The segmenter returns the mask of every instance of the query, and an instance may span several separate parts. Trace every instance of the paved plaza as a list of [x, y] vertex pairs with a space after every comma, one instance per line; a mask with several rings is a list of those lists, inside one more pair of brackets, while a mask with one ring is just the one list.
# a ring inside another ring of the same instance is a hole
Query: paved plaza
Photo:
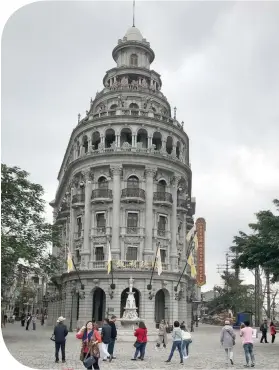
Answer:
[[[133, 342], [131, 337], [131, 342], [117, 342], [116, 347], [115, 356], [118, 358], [111, 363], [105, 362], [100, 362], [100, 369], [138, 369], [142, 368], [149, 369], [172, 369], [183, 368], [202, 369], [243, 368], [245, 361], [240, 339], [237, 332], [237, 342], [235, 348], [235, 366], [226, 366], [224, 359], [224, 352], [220, 345], [219, 338], [220, 328], [202, 324], [192, 333], [193, 341], [190, 347], [190, 355], [189, 359], [185, 360], [183, 365], [179, 365], [179, 356], [176, 352], [171, 363], [165, 363], [170, 350], [170, 341], [166, 350], [154, 351], [155, 343], [150, 341], [147, 345], [146, 356], [144, 361], [131, 362], [131, 358], [134, 352]], [[66, 363], [54, 364], [54, 343], [49, 339], [51, 335], [51, 328], [38, 326], [36, 331], [27, 331], [21, 327], [19, 321], [14, 324], [8, 324], [2, 331], [5, 342], [10, 353], [21, 363], [32, 368], [41, 369], [78, 370], [85, 369], [79, 360], [80, 346], [80, 342], [75, 337], [75, 333], [69, 333], [66, 346]], [[259, 339], [255, 339], [255, 346], [256, 368], [263, 369], [278, 369], [279, 365], [279, 343], [271, 344], [260, 344]]]

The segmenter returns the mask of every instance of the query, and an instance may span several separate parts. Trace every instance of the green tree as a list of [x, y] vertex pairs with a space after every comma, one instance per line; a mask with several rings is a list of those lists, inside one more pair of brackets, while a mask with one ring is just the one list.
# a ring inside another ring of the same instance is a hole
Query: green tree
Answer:
[[[248, 224], [252, 231], [249, 235], [241, 231], [240, 231], [238, 236], [234, 236], [234, 244], [231, 249], [237, 256], [234, 262], [235, 266], [246, 268], [252, 270], [258, 267], [262, 267], [266, 273], [270, 275], [272, 282], [279, 281], [279, 215], [273, 213], [269, 210], [257, 212], [256, 215], [257, 222]], [[272, 202], [276, 205], [277, 213], [279, 210], [279, 200], [276, 199]]]
[[215, 286], [214, 289], [217, 292], [216, 297], [207, 304], [209, 314], [217, 313], [217, 314], [230, 309], [235, 316], [237, 312], [248, 311], [253, 311], [254, 293], [254, 285], [243, 285], [243, 281], [238, 278], [235, 273], [228, 272], [228, 274], [225, 270], [221, 276], [225, 287]]
[[45, 217], [45, 202], [42, 198], [43, 194], [43, 190], [42, 186], [33, 183], [28, 179], [29, 175], [27, 172], [17, 167], [9, 167], [5, 164], [1, 164], [1, 175], [2, 217], [1, 240], [2, 244], [1, 249], [1, 282], [2, 294], [4, 289], [12, 284], [19, 271], [33, 272], [38, 273], [48, 273], [53, 272], [58, 268], [59, 262], [50, 253], [50, 244], [54, 241], [59, 247], [59, 232], [57, 228], [46, 222]]

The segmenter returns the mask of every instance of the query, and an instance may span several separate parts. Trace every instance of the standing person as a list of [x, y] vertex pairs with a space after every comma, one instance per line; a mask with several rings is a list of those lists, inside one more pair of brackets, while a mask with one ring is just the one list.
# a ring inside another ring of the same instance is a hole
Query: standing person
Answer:
[[7, 314], [4, 314], [4, 321], [3, 322], [5, 328], [7, 321], [7, 318], [8, 320]]
[[12, 323], [14, 324], [16, 316], [15, 315], [14, 313], [12, 316]]
[[107, 361], [107, 359], [112, 360], [112, 356], [109, 354], [108, 350], [108, 346], [110, 342], [111, 338], [111, 326], [109, 325], [109, 321], [108, 319], [104, 319], [101, 333], [102, 343], [102, 350], [104, 357], [103, 356], [103, 361]]
[[43, 327], [44, 323], [44, 314], [42, 314], [41, 317], [41, 324]]
[[230, 359], [230, 361], [233, 366], [233, 347], [235, 344], [235, 340], [236, 336], [231, 325], [229, 320], [226, 320], [225, 322], [225, 326], [223, 327], [221, 331], [220, 340], [221, 344], [225, 350], [226, 354], [226, 364], [228, 364]]
[[276, 334], [276, 328], [273, 322], [271, 322], [270, 325], [270, 332], [272, 339], [272, 343], [274, 343]]
[[32, 316], [32, 320], [33, 330], [36, 330], [36, 323], [37, 317], [34, 313]]
[[[82, 327], [76, 335], [76, 338], [82, 340], [81, 357], [79, 358], [83, 361], [88, 354], [88, 353], [93, 356], [95, 361], [93, 365], [93, 369], [97, 370], [101, 369], [99, 367], [98, 361], [99, 363], [100, 353], [98, 343], [101, 343], [101, 338], [100, 333], [99, 333], [97, 324], [92, 324], [92, 321], [88, 321], [85, 326]], [[92, 366], [88, 368], [88, 369], [92, 369]]]
[[25, 315], [26, 314], [22, 313], [21, 318], [21, 326], [24, 327], [25, 325]]
[[111, 328], [111, 336], [110, 341], [108, 347], [108, 352], [110, 355], [110, 362], [114, 359], [117, 357], [113, 357], [114, 348], [116, 339], [117, 339], [117, 331], [115, 323], [116, 321], [116, 316], [114, 315], [112, 315], [109, 324]]
[[182, 325], [181, 323], [180, 329], [181, 327], [182, 335], [182, 350], [183, 358], [186, 359], [189, 357], [189, 346], [192, 341], [190, 332], [189, 332], [184, 324]]
[[174, 326], [172, 334], [173, 342], [171, 351], [168, 360], [165, 362], [171, 362], [175, 349], [177, 348], [179, 352], [180, 358], [180, 363], [183, 364], [182, 345], [182, 332], [180, 328], [180, 325], [178, 321], [174, 321]]
[[267, 337], [268, 326], [266, 318], [263, 323], [262, 323], [260, 327], [260, 331], [262, 332], [262, 336], [260, 342], [260, 343], [264, 343], [263, 342], [264, 339], [266, 344], [267, 342], [268, 344]]
[[147, 341], [147, 329], [144, 323], [145, 322], [140, 321], [138, 325], [138, 328], [135, 330], [134, 335], [137, 339], [134, 345], [136, 349], [134, 356], [135, 357], [130, 360], [136, 361], [137, 359], [138, 354], [140, 354], [140, 355], [139, 359], [144, 360], [145, 352]]
[[249, 363], [251, 358], [251, 367], [255, 367], [255, 359], [253, 351], [253, 330], [250, 326], [250, 322], [249, 321], [245, 321], [244, 323], [245, 327], [244, 328], [240, 330], [240, 337], [242, 337], [242, 341], [245, 354], [246, 361], [246, 365], [243, 366], [245, 367], [249, 367]]
[[29, 313], [27, 314], [26, 325], [26, 330], [29, 330], [29, 327], [31, 319], [31, 314]]
[[156, 347], [154, 348], [160, 348], [161, 344], [163, 345], [163, 348], [166, 348], [167, 342], [168, 342], [167, 337], [167, 325], [164, 319], [160, 322], [158, 336]]
[[59, 361], [59, 351], [61, 347], [62, 358], [62, 362], [65, 363], [65, 349], [66, 337], [68, 334], [68, 330], [66, 326], [63, 322], [64, 322], [65, 318], [61, 316], [57, 320], [57, 324], [54, 329], [55, 343], [55, 362], [58, 363]]

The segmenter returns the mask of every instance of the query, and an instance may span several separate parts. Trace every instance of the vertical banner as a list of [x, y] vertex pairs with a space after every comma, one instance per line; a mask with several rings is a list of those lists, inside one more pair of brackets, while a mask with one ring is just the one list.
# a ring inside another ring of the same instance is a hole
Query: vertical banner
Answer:
[[205, 267], [205, 240], [206, 222], [204, 218], [198, 218], [196, 221], [196, 232], [198, 242], [197, 251], [197, 285], [201, 287], [202, 286], [206, 284]]

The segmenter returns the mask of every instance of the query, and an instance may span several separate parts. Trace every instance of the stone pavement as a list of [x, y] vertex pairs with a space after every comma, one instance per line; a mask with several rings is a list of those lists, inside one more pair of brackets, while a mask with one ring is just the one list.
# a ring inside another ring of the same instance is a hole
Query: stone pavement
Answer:
[[[244, 360], [244, 355], [240, 340], [237, 332], [237, 342], [235, 348], [235, 366], [226, 366], [224, 359], [224, 350], [220, 347], [219, 338], [220, 328], [203, 324], [198, 327], [193, 334], [193, 342], [190, 346], [190, 358], [184, 361], [184, 365], [180, 365], [178, 353], [176, 352], [170, 364], [165, 362], [169, 353], [171, 344], [169, 343], [166, 350], [154, 351], [155, 343], [150, 341], [147, 345], [146, 356], [144, 361], [131, 362], [131, 358], [134, 352], [133, 342], [120, 342], [116, 343], [115, 352], [117, 359], [111, 363], [105, 362], [100, 362], [100, 366], [101, 370], [123, 369], [171, 369], [175, 368], [200, 369], [215, 369], [232, 368], [236, 369], [243, 368]], [[39, 324], [36, 331], [27, 331], [21, 327], [19, 321], [14, 324], [7, 324], [6, 328], [2, 329], [4, 340], [9, 351], [19, 362], [31, 368], [40, 369], [75, 370], [85, 369], [83, 365], [79, 360], [80, 346], [80, 342], [75, 337], [75, 333], [69, 333], [66, 346], [66, 363], [54, 364], [54, 343], [49, 339], [51, 335], [51, 331], [49, 327], [41, 327]], [[256, 368], [261, 369], [279, 369], [279, 335], [276, 344], [260, 344], [258, 339], [255, 340], [254, 348], [256, 360]]]

